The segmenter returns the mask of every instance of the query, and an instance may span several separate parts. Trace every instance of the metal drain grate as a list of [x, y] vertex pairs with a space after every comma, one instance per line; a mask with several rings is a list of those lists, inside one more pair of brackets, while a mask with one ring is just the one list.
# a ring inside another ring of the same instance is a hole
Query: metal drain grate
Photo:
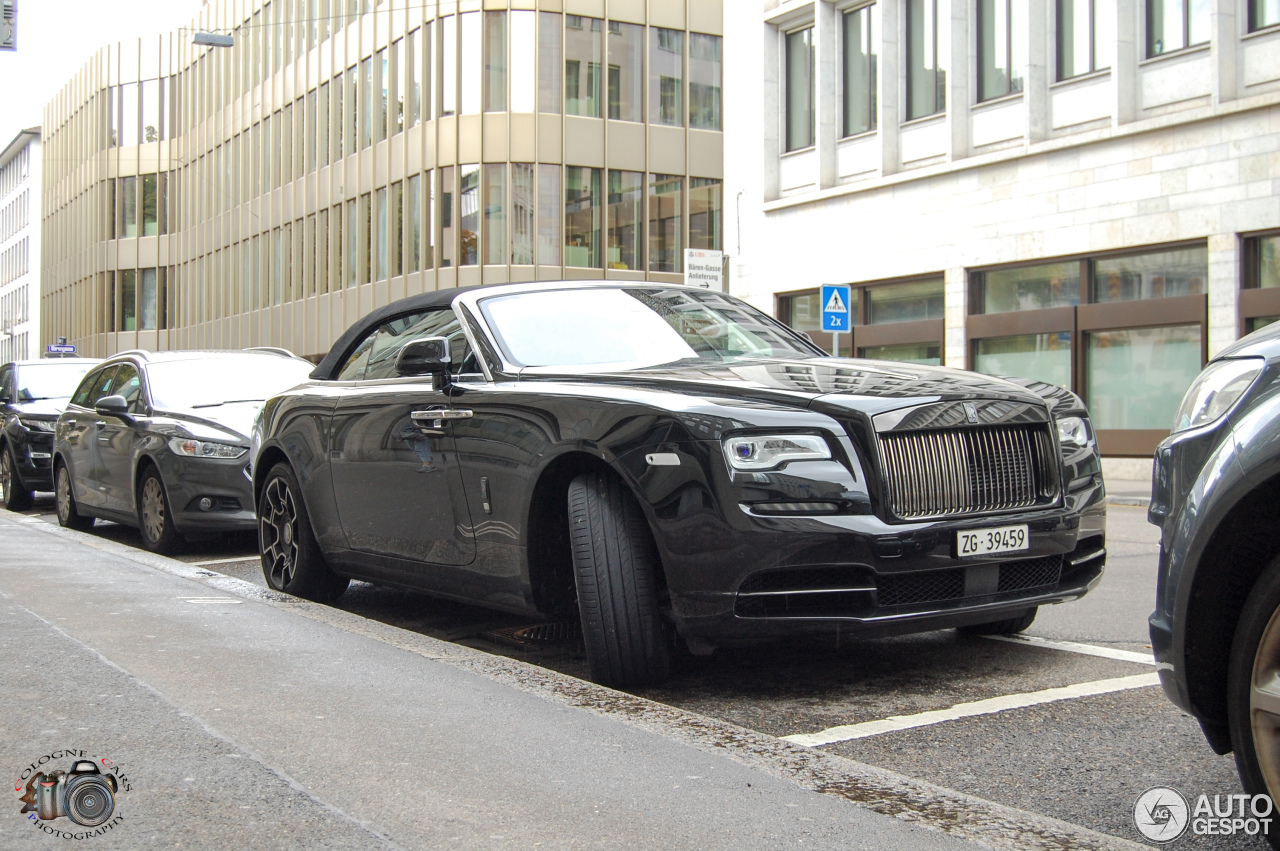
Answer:
[[579, 641], [581, 636], [581, 624], [577, 622], [551, 622], [517, 627], [507, 627], [484, 633], [484, 637], [496, 642], [519, 649], [532, 649]]

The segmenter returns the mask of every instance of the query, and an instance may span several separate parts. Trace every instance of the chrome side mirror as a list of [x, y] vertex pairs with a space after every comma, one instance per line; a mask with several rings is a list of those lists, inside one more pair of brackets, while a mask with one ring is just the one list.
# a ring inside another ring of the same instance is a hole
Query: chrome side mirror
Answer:
[[426, 375], [439, 376], [441, 384], [447, 384], [449, 380], [451, 364], [450, 348], [448, 339], [443, 337], [427, 337], [411, 341], [401, 348], [396, 358], [394, 369], [398, 376], [419, 376]]

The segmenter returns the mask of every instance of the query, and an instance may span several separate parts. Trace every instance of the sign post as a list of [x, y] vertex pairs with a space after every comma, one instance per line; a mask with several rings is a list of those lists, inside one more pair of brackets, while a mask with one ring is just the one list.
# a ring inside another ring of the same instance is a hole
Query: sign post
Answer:
[[684, 254], [686, 284], [723, 292], [723, 251], [686, 248]]
[[851, 322], [850, 307], [851, 289], [849, 285], [823, 285], [821, 289], [822, 317], [822, 330], [833, 334], [833, 356], [839, 356], [838, 340], [840, 332], [851, 331]]

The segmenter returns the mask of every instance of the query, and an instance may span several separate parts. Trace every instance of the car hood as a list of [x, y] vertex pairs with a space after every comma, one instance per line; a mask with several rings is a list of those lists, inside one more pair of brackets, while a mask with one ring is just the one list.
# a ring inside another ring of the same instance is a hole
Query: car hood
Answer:
[[[1004, 400], [1046, 407], [1046, 396], [1006, 379], [945, 367], [863, 359], [826, 357], [806, 359], [756, 358], [725, 364], [709, 362], [688, 362], [620, 372], [571, 376], [574, 381], [593, 383], [623, 383], [724, 397], [735, 397], [770, 401], [816, 409], [856, 409], [869, 414], [935, 401]], [[552, 378], [541, 370], [535, 378]], [[555, 380], [564, 380], [570, 376], [554, 375]]]
[[69, 403], [69, 397], [42, 399], [26, 402], [12, 403], [8, 405], [8, 411], [14, 414], [46, 419], [57, 419]]
[[226, 439], [228, 432], [247, 444], [251, 433], [253, 422], [263, 403], [255, 402], [233, 403], [212, 407], [189, 410], [157, 412], [157, 416], [181, 423], [197, 438]]

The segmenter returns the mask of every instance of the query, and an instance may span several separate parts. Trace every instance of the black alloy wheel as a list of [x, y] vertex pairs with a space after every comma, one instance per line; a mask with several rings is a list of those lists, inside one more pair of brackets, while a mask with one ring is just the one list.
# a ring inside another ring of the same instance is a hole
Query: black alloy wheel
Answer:
[[183, 541], [182, 535], [175, 527], [169, 500], [159, 472], [155, 466], [148, 465], [139, 481], [135, 498], [140, 531], [144, 547], [154, 553], [165, 555], [175, 552]]
[[312, 528], [295, 475], [289, 465], [282, 462], [273, 467], [268, 474], [258, 500], [259, 536], [262, 568], [268, 585], [273, 589], [320, 603], [333, 603], [347, 590], [350, 580], [334, 573], [325, 562]]
[[624, 688], [656, 684], [670, 676], [672, 637], [663, 620], [660, 603], [661, 580], [658, 553], [643, 513], [624, 483], [614, 475], [603, 471], [579, 475], [569, 485], [568, 506], [574, 571], [585, 645], [593, 680], [609, 687]]
[[[1267, 794], [1275, 801], [1280, 792], [1280, 555], [1263, 572], [1250, 592], [1236, 627], [1228, 668], [1228, 724], [1238, 771], [1244, 790], [1252, 795]], [[1280, 849], [1280, 831], [1272, 830], [1267, 837], [1272, 846]]]
[[5, 508], [11, 511], [22, 511], [31, 507], [33, 500], [33, 492], [25, 486], [22, 481], [12, 454], [12, 449], [7, 444], [0, 447], [0, 492]]
[[55, 490], [57, 515], [60, 526], [79, 531], [87, 531], [94, 525], [95, 519], [90, 516], [81, 515], [77, 508], [72, 490], [72, 483], [71, 476], [65, 464], [59, 464], [55, 472]]
[[1038, 612], [1038, 607], [1032, 607], [1020, 615], [996, 621], [972, 625], [959, 628], [961, 632], [972, 635], [1011, 635], [1023, 632], [1033, 624]]

